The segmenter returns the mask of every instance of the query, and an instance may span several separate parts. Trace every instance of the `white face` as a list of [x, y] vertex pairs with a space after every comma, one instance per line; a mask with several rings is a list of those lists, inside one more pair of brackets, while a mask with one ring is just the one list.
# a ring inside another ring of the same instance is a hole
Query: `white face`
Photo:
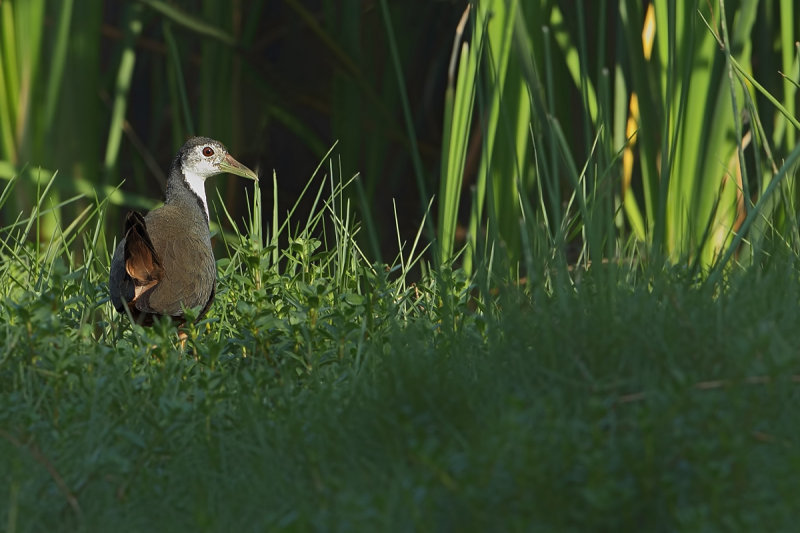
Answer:
[[207, 219], [209, 216], [205, 188], [204, 183], [206, 179], [222, 172], [220, 168], [220, 162], [226, 157], [226, 151], [223, 146], [215, 143], [206, 143], [192, 147], [184, 156], [182, 163], [182, 170], [186, 181], [191, 190], [197, 195], [203, 206]]
[[226, 153], [225, 149], [221, 145], [212, 143], [207, 143], [193, 147], [185, 156], [183, 163], [183, 171], [186, 176], [193, 175], [204, 180], [210, 177], [221, 173], [220, 164], [225, 157]]
[[207, 178], [226, 172], [250, 179], [257, 180], [257, 174], [234, 159], [229, 155], [224, 145], [212, 139], [204, 137], [196, 137], [189, 140], [181, 149], [177, 157], [180, 165], [180, 172], [186, 184], [195, 194], [199, 198], [208, 218], [208, 210], [204, 185]]

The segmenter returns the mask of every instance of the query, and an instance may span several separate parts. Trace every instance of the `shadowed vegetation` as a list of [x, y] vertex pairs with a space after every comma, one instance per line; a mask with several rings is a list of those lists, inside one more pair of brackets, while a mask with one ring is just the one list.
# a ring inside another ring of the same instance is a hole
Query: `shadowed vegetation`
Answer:
[[[797, 217], [797, 19], [792, 2], [587, 2], [484, 0], [479, 2], [205, 1], [0, 0], [0, 433], [0, 523], [6, 531], [455, 530], [792, 530], [796, 513], [789, 495], [799, 492], [793, 399], [798, 393], [796, 309], [800, 298]], [[261, 182], [251, 186], [221, 177], [207, 183], [218, 275], [217, 299], [206, 317], [186, 328], [185, 346], [167, 321], [143, 329], [112, 310], [107, 289], [109, 261], [125, 210], [157, 206], [169, 160], [187, 135], [199, 133], [221, 139], [243, 164], [261, 168]]]

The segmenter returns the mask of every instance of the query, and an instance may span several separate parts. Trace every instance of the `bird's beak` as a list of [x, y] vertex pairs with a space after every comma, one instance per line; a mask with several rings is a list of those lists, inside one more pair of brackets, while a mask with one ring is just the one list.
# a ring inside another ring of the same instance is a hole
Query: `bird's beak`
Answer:
[[221, 171], [258, 181], [258, 177], [256, 173], [247, 167], [240, 163], [229, 154], [225, 154], [224, 160], [220, 162], [219, 167]]

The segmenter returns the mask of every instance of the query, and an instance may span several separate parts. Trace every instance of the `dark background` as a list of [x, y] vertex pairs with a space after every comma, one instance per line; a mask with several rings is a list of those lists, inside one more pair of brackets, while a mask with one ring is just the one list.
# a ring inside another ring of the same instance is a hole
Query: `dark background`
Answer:
[[[422, 221], [423, 210], [437, 186], [447, 68], [456, 24], [467, 4], [463, 1], [387, 1], [388, 17], [394, 31], [420, 155], [423, 162], [425, 191], [419, 191], [410, 154], [411, 148], [387, 33], [386, 15], [377, 1], [229, 2], [208, 9], [207, 2], [169, 2], [174, 6], [233, 35], [239, 44], [229, 46], [180, 24], [147, 4], [141, 7], [142, 30], [135, 43], [136, 61], [126, 116], [131, 128], [160, 169], [165, 169], [186, 134], [207, 135], [224, 141], [237, 159], [261, 170], [265, 212], [272, 208], [271, 170], [276, 171], [281, 213], [288, 211], [329, 148], [338, 141], [332, 157], [344, 180], [359, 172], [360, 178], [348, 191], [365, 226], [364, 244], [374, 258], [387, 260], [397, 252], [392, 200], [397, 203], [399, 227], [404, 236], [412, 236]], [[142, 165], [143, 154], [124, 138], [118, 164], [104, 177], [109, 185], [126, 178], [123, 190], [159, 198], [164, 179]], [[130, 6], [106, 1], [101, 38], [106, 77], [114, 75]], [[168, 88], [174, 69], [164, 31], [171, 31], [176, 43], [195, 131], [189, 133]], [[244, 181], [225, 177], [209, 182], [209, 199], [216, 198], [210, 187], [219, 186], [235, 216], [245, 213]]]

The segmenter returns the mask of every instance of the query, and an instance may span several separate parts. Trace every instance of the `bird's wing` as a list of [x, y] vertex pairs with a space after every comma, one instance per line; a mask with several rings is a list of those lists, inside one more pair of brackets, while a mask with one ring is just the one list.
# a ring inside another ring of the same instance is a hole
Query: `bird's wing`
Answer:
[[175, 316], [182, 315], [182, 307], [190, 307], [205, 306], [212, 296], [216, 278], [216, 267], [210, 247], [203, 238], [185, 235], [180, 238], [158, 243], [157, 245], [160, 252], [166, 274], [157, 287], [147, 294], [147, 305], [161, 313]]
[[117, 246], [114, 252], [110, 267], [109, 288], [110, 298], [115, 309], [120, 312], [124, 312], [124, 306], [123, 302], [130, 304], [134, 298], [135, 288], [133, 281], [127, 273], [125, 267], [124, 254], [125, 242], [124, 238]]
[[151, 290], [146, 290], [136, 302], [136, 307], [141, 311], [149, 313], [176, 316], [183, 316], [182, 308], [205, 306], [212, 296], [216, 278], [216, 267], [208, 231], [198, 233], [191, 231], [182, 231], [187, 224], [185, 212], [168, 205], [150, 212], [145, 219], [152, 245], [163, 273]]
[[125, 227], [124, 262], [126, 272], [133, 282], [134, 288], [132, 302], [137, 301], [140, 296], [157, 285], [164, 276], [164, 270], [159, 257], [148, 234], [144, 218], [138, 213], [131, 211], [126, 218]]

